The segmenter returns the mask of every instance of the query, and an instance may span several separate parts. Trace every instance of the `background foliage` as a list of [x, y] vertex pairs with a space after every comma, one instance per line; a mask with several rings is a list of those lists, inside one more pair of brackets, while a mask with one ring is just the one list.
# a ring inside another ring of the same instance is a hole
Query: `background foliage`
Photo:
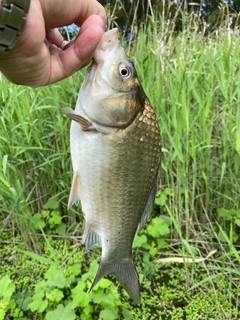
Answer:
[[[239, 66], [240, 47], [237, 26], [233, 32], [229, 25], [232, 13], [220, 16], [221, 26], [206, 36], [201, 19], [194, 20], [189, 14], [181, 24], [182, 32], [176, 32], [179, 20], [171, 16], [160, 16], [154, 1], [148, 2], [149, 10], [140, 24], [136, 15], [130, 22], [131, 32], [126, 31], [123, 35], [123, 42], [137, 69], [142, 84], [154, 107], [159, 120], [162, 140], [162, 162], [160, 187], [156, 198], [152, 221], [134, 238], [133, 255], [139, 273], [142, 290], [142, 302], [140, 306], [133, 305], [127, 295], [112, 277], [100, 281], [93, 291], [88, 293], [98, 265], [100, 252], [98, 248], [85, 254], [79, 246], [82, 234], [83, 222], [79, 206], [67, 211], [67, 203], [72, 175], [69, 148], [69, 121], [60, 113], [59, 108], [69, 106], [74, 107], [79, 89], [85, 74], [84, 70], [65, 80], [47, 87], [35, 89], [13, 85], [0, 75], [0, 218], [0, 319], [175, 319], [239, 319], [240, 241], [239, 237], [240, 219], [240, 112]], [[117, 1], [114, 8], [108, 6], [109, 26], [116, 24], [115, 8], [123, 9], [123, 2]], [[163, 1], [171, 13], [172, 7], [181, 3]], [[133, 39], [126, 42], [126, 34]], [[130, 12], [131, 8], [126, 7], [124, 12]], [[140, 6], [146, 2], [134, 2]]]
[[[135, 37], [138, 32], [140, 24], [141, 25], [147, 26], [149, 19], [150, 21], [154, 17], [161, 21], [168, 22], [171, 26], [173, 32], [183, 32], [190, 24], [194, 25], [197, 32], [201, 33], [205, 36], [212, 32], [222, 28], [229, 29], [232, 31], [236, 30], [239, 26], [240, 0], [198, 0], [194, 1], [188, 0], [164, 0], [160, 1], [156, 0], [139, 0], [135, 1], [125, 0], [110, 1], [106, 0], [100, 0], [99, 2], [104, 5], [108, 13], [108, 27], [111, 28], [116, 26], [123, 31], [123, 33], [125, 40], [130, 41]], [[61, 28], [61, 32], [66, 39], [75, 37], [77, 30], [73, 25], [68, 30], [67, 32], [65, 28]]]

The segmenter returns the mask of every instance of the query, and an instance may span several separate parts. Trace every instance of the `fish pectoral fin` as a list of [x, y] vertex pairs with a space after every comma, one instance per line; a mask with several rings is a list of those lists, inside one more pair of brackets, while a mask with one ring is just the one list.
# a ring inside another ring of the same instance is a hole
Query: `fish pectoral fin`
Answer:
[[109, 274], [114, 274], [120, 283], [128, 294], [133, 300], [136, 304], [140, 304], [140, 285], [138, 275], [136, 271], [135, 267], [131, 259], [122, 259], [124, 260], [108, 261], [101, 261], [99, 267], [97, 274], [93, 282], [90, 290], [92, 290], [102, 277], [104, 277]]
[[148, 219], [150, 218], [154, 203], [156, 194], [157, 192], [160, 176], [160, 167], [157, 171], [149, 197], [146, 205], [141, 217], [141, 219], [138, 225], [137, 232], [139, 232], [145, 225]]
[[82, 246], [86, 248], [87, 251], [93, 247], [101, 247], [101, 243], [100, 239], [98, 235], [92, 228], [90, 225], [86, 224], [83, 235], [82, 240]]
[[86, 119], [78, 114], [72, 109], [69, 107], [65, 108], [61, 108], [60, 111], [71, 119], [79, 124], [80, 124], [82, 130], [84, 131], [89, 129], [92, 125], [93, 124]]
[[75, 171], [72, 182], [71, 189], [68, 202], [68, 209], [70, 209], [72, 205], [80, 201], [80, 178], [78, 173], [76, 172]]

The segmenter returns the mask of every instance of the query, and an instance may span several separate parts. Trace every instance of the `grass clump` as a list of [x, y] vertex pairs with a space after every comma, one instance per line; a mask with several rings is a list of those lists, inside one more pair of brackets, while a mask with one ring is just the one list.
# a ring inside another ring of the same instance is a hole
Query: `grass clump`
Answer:
[[[138, 70], [144, 87], [157, 111], [161, 130], [163, 151], [161, 184], [171, 189], [172, 193], [168, 198], [167, 204], [169, 209], [179, 225], [186, 225], [183, 233], [188, 237], [191, 233], [191, 224], [198, 221], [200, 226], [209, 222], [214, 225], [217, 209], [223, 208], [237, 212], [239, 205], [239, 155], [240, 149], [239, 140], [240, 134], [239, 119], [239, 89], [238, 85], [239, 53], [238, 38], [224, 33], [219, 39], [207, 38], [202, 38], [195, 34], [184, 33], [170, 39], [167, 43], [162, 40], [161, 30], [154, 24], [148, 27], [147, 35], [142, 32], [136, 42], [137, 49], [134, 53], [135, 64], [139, 66]], [[141, 50], [148, 41], [147, 39], [151, 39], [150, 50]], [[149, 74], [152, 74], [152, 82], [149, 81]], [[237, 233], [238, 227], [236, 223], [234, 229]], [[185, 220], [186, 224], [180, 222]]]

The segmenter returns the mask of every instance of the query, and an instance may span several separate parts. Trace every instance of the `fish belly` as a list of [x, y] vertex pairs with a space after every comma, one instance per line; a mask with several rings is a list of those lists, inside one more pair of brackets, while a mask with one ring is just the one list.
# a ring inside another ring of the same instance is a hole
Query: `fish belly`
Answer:
[[[86, 228], [95, 232], [99, 238], [99, 241], [102, 248], [102, 259], [109, 259], [131, 256], [131, 246], [141, 212], [141, 201], [136, 201], [141, 195], [137, 184], [139, 183], [137, 175], [139, 172], [137, 165], [138, 155], [132, 156], [129, 160], [129, 153], [126, 149], [121, 138], [116, 134], [110, 135], [102, 134], [98, 132], [84, 132], [78, 129], [76, 124], [72, 122], [71, 150], [73, 167], [74, 173], [78, 174], [80, 182], [79, 191], [81, 202], [82, 211], [86, 221]], [[116, 251], [116, 247], [124, 245], [126, 251], [122, 252]]]

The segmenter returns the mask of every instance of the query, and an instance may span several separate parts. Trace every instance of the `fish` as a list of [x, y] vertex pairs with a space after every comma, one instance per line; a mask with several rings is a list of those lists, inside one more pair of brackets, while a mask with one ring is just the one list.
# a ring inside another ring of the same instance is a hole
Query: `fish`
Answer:
[[87, 250], [97, 246], [102, 248], [99, 267], [91, 289], [98, 283], [101, 278], [111, 274], [115, 275], [117, 280], [136, 304], [140, 303], [141, 296], [139, 278], [132, 258], [132, 244], [136, 233], [144, 227], [151, 214], [159, 182], [160, 155], [161, 143], [158, 119], [140, 83], [133, 63], [126, 53], [119, 39], [120, 33], [116, 27], [104, 33], [94, 53], [92, 62], [88, 69], [80, 90], [75, 110], [68, 107], [60, 110], [71, 119], [70, 136], [70, 146], [73, 171], [73, 177], [68, 204], [68, 209], [80, 201], [82, 213], [85, 219], [85, 226], [82, 238], [82, 245]]

